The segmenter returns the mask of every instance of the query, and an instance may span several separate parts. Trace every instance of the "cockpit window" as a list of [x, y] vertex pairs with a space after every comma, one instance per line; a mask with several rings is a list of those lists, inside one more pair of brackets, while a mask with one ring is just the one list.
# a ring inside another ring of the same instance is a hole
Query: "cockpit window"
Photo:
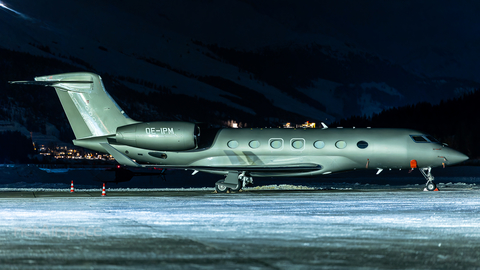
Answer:
[[423, 142], [428, 143], [429, 141], [421, 135], [410, 135], [410, 136], [414, 141], [414, 142], [418, 143], [422, 143]]
[[439, 143], [439, 141], [432, 136], [430, 135], [426, 135], [426, 138], [431, 142], [435, 143]]
[[419, 143], [438, 143], [440, 142], [433, 137], [434, 136], [428, 135], [410, 135], [414, 142]]

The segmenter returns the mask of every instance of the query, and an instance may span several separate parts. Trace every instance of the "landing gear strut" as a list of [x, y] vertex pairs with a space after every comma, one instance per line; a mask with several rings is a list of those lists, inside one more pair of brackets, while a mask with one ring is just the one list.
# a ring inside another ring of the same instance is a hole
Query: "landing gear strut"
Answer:
[[427, 181], [426, 185], [426, 189], [429, 191], [434, 191], [436, 188], [436, 184], [432, 181], [434, 181], [434, 177], [431, 173], [431, 167], [426, 167], [428, 168], [420, 168], [420, 171]]
[[253, 177], [249, 176], [247, 172], [229, 172], [224, 180], [220, 180], [216, 182], [215, 186], [215, 190], [218, 194], [219, 193], [238, 192], [239, 191], [248, 184], [253, 183]]

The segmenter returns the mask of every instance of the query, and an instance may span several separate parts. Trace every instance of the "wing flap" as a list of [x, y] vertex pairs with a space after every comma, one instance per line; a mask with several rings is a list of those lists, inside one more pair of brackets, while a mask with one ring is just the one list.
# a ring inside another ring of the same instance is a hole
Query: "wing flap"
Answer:
[[146, 165], [146, 166], [167, 168], [174, 169], [183, 169], [201, 171], [217, 171], [221, 172], [230, 171], [240, 171], [270, 173], [277, 172], [275, 173], [300, 172], [311, 172], [321, 170], [322, 166], [318, 164], [310, 163], [300, 163], [298, 164], [264, 165], [245, 165], [237, 166], [239, 165], [225, 166], [186, 166], [164, 165]]

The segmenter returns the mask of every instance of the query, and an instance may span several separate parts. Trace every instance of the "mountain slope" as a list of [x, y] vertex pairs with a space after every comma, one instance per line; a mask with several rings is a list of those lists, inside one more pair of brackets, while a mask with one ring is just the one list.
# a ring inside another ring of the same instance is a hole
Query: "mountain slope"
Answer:
[[[149, 118], [156, 117], [173, 118], [180, 113], [192, 118], [203, 118], [184, 105], [197, 101], [201, 103], [193, 107], [212, 118], [224, 121], [231, 117], [243, 122], [255, 122], [264, 125], [274, 118], [276, 122], [330, 121], [352, 115], [370, 115], [387, 108], [424, 101], [435, 103], [478, 88], [479, 84], [471, 81], [448, 78], [430, 78], [413, 73], [372, 53], [360, 49], [356, 46], [322, 34], [312, 34], [295, 32], [273, 17], [259, 11], [250, 1], [198, 1], [186, 0], [170, 2], [139, 1], [134, 4], [128, 1], [84, 1], [71, 3], [66, 7], [62, 1], [56, 0], [47, 4], [36, 1], [23, 1], [15, 4], [15, 9], [26, 15], [22, 16], [1, 10], [0, 23], [5, 26], [0, 28], [0, 47], [58, 60], [72, 66], [61, 71], [86, 70], [99, 73], [112, 80], [110, 87], [124, 90], [107, 89], [122, 99], [128, 96], [128, 100], [119, 100], [130, 115]], [[49, 74], [51, 68], [39, 69], [32, 76]], [[149, 96], [155, 96], [156, 101], [143, 102]], [[134, 90], [136, 94], [124, 94], [128, 89]], [[220, 105], [209, 106], [205, 101]], [[27, 62], [23, 65], [42, 65]]]

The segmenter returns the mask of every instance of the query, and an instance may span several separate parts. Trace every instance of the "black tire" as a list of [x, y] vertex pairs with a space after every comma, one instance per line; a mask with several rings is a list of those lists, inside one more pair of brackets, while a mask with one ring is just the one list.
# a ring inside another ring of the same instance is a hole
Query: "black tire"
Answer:
[[230, 189], [224, 185], [223, 186], [223, 182], [225, 181], [222, 180], [218, 181], [215, 185], [215, 191], [218, 193], [227, 193]]
[[231, 188], [229, 189], [233, 192], [237, 192], [240, 191], [243, 187], [243, 181], [238, 181], [238, 183], [236, 187], [235, 188]]
[[434, 182], [430, 181], [429, 181], [426, 186], [427, 190], [430, 191], [434, 191], [436, 188], [436, 184]]

